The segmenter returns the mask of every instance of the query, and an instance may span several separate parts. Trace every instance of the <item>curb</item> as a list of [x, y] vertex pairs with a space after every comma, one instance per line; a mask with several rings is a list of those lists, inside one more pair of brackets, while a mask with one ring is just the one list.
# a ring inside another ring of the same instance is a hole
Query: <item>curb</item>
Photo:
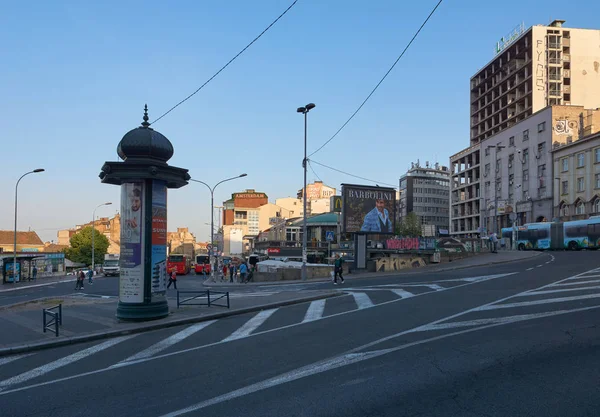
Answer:
[[333, 292], [324, 294], [259, 305], [234, 310], [230, 310], [198, 317], [190, 317], [159, 323], [149, 324], [134, 328], [104, 332], [99, 332], [52, 341], [36, 342], [29, 344], [4, 348], [0, 348], [0, 357], [19, 353], [23, 353], [64, 346], [133, 334], [162, 329], [228, 317], [238, 315], [269, 309], [340, 296], [344, 294], [340, 292]]
[[[545, 253], [546, 252], [538, 252], [530, 257], [526, 258], [496, 261], [474, 265], [462, 265], [437, 269], [433, 270], [427, 267], [406, 269], [402, 270], [377, 273], [367, 273], [363, 275], [359, 274], [346, 274], [344, 279], [351, 280], [365, 278], [377, 278], [389, 276], [395, 276], [405, 274], [418, 274], [444, 272], [458, 270], [462, 269], [477, 268], [500, 264], [514, 263], [526, 261], [533, 259]], [[330, 282], [332, 278], [323, 278], [311, 279], [304, 281], [268, 281], [245, 284], [236, 283], [232, 284], [228, 282], [218, 283], [209, 278], [202, 283], [205, 287], [225, 287], [229, 286], [237, 288], [243, 285], [248, 287], [261, 286], [293, 285], [315, 283], [323, 283]]]

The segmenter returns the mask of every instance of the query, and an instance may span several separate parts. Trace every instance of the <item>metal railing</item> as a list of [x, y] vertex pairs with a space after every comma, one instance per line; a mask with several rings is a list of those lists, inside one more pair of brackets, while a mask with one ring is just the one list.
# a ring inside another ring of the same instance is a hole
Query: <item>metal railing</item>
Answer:
[[[43, 331], [45, 334], [47, 330], [53, 331], [58, 338], [59, 334], [59, 326], [62, 326], [62, 303], [57, 305], [43, 310]], [[47, 320], [48, 315], [51, 319]], [[53, 310], [59, 310], [57, 311], [51, 311]]]
[[[229, 292], [212, 291], [212, 293], [218, 295], [211, 299], [211, 290], [195, 291], [181, 291], [177, 290], [177, 309], [182, 305], [186, 305], [211, 306], [216, 306], [230, 308], [230, 301]], [[181, 298], [179, 294], [196, 294], [186, 298]], [[217, 302], [222, 299], [226, 299], [226, 305], [218, 303]]]

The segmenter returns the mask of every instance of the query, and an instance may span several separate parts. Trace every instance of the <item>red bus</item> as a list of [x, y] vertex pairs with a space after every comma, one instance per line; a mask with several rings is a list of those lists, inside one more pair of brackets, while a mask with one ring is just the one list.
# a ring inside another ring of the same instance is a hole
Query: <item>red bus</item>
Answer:
[[169, 255], [167, 262], [167, 270], [169, 273], [175, 268], [178, 275], [186, 275], [190, 272], [191, 262], [189, 257], [185, 255], [179, 254], [174, 255]]
[[206, 273], [207, 275], [211, 273], [210, 256], [208, 255], [196, 255], [196, 261], [194, 269], [196, 274], [201, 274]]

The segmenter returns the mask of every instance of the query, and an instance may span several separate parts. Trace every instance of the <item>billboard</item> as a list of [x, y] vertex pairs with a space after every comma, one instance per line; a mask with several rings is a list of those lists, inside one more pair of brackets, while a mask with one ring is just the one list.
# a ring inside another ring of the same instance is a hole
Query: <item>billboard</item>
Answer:
[[144, 191], [144, 183], [139, 182], [135, 183], [125, 183], [121, 185], [121, 233], [120, 238], [121, 242], [120, 269], [120, 287], [119, 296], [121, 302], [130, 303], [141, 303], [144, 299], [144, 287], [143, 283], [144, 269], [142, 252], [143, 248], [143, 229], [144, 215], [143, 211], [145, 194]]
[[343, 200], [342, 211], [342, 225], [344, 233], [353, 233], [358, 232], [380, 234], [393, 234], [395, 229], [396, 190], [393, 188], [369, 186], [346, 184], [342, 184], [342, 196]]
[[165, 181], [154, 180], [152, 183], [152, 231], [151, 235], [152, 247], [151, 259], [152, 265], [152, 294], [154, 299], [156, 294], [165, 295], [167, 278], [166, 267], [167, 237], [167, 189]]

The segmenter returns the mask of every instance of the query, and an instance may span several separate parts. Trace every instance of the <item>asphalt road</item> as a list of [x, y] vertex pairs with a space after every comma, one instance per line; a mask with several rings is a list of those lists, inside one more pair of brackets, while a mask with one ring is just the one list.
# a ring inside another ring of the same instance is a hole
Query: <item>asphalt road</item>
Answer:
[[[598, 325], [600, 310], [600, 258], [597, 252], [557, 252], [516, 263], [455, 271], [350, 280], [340, 289], [348, 292], [340, 297], [197, 324], [39, 352], [23, 357], [0, 357], [0, 408], [3, 416], [162, 416], [166, 415], [241, 416], [595, 416], [600, 405], [600, 387], [598, 383], [600, 335]], [[300, 284], [300, 290], [333, 284]]]

